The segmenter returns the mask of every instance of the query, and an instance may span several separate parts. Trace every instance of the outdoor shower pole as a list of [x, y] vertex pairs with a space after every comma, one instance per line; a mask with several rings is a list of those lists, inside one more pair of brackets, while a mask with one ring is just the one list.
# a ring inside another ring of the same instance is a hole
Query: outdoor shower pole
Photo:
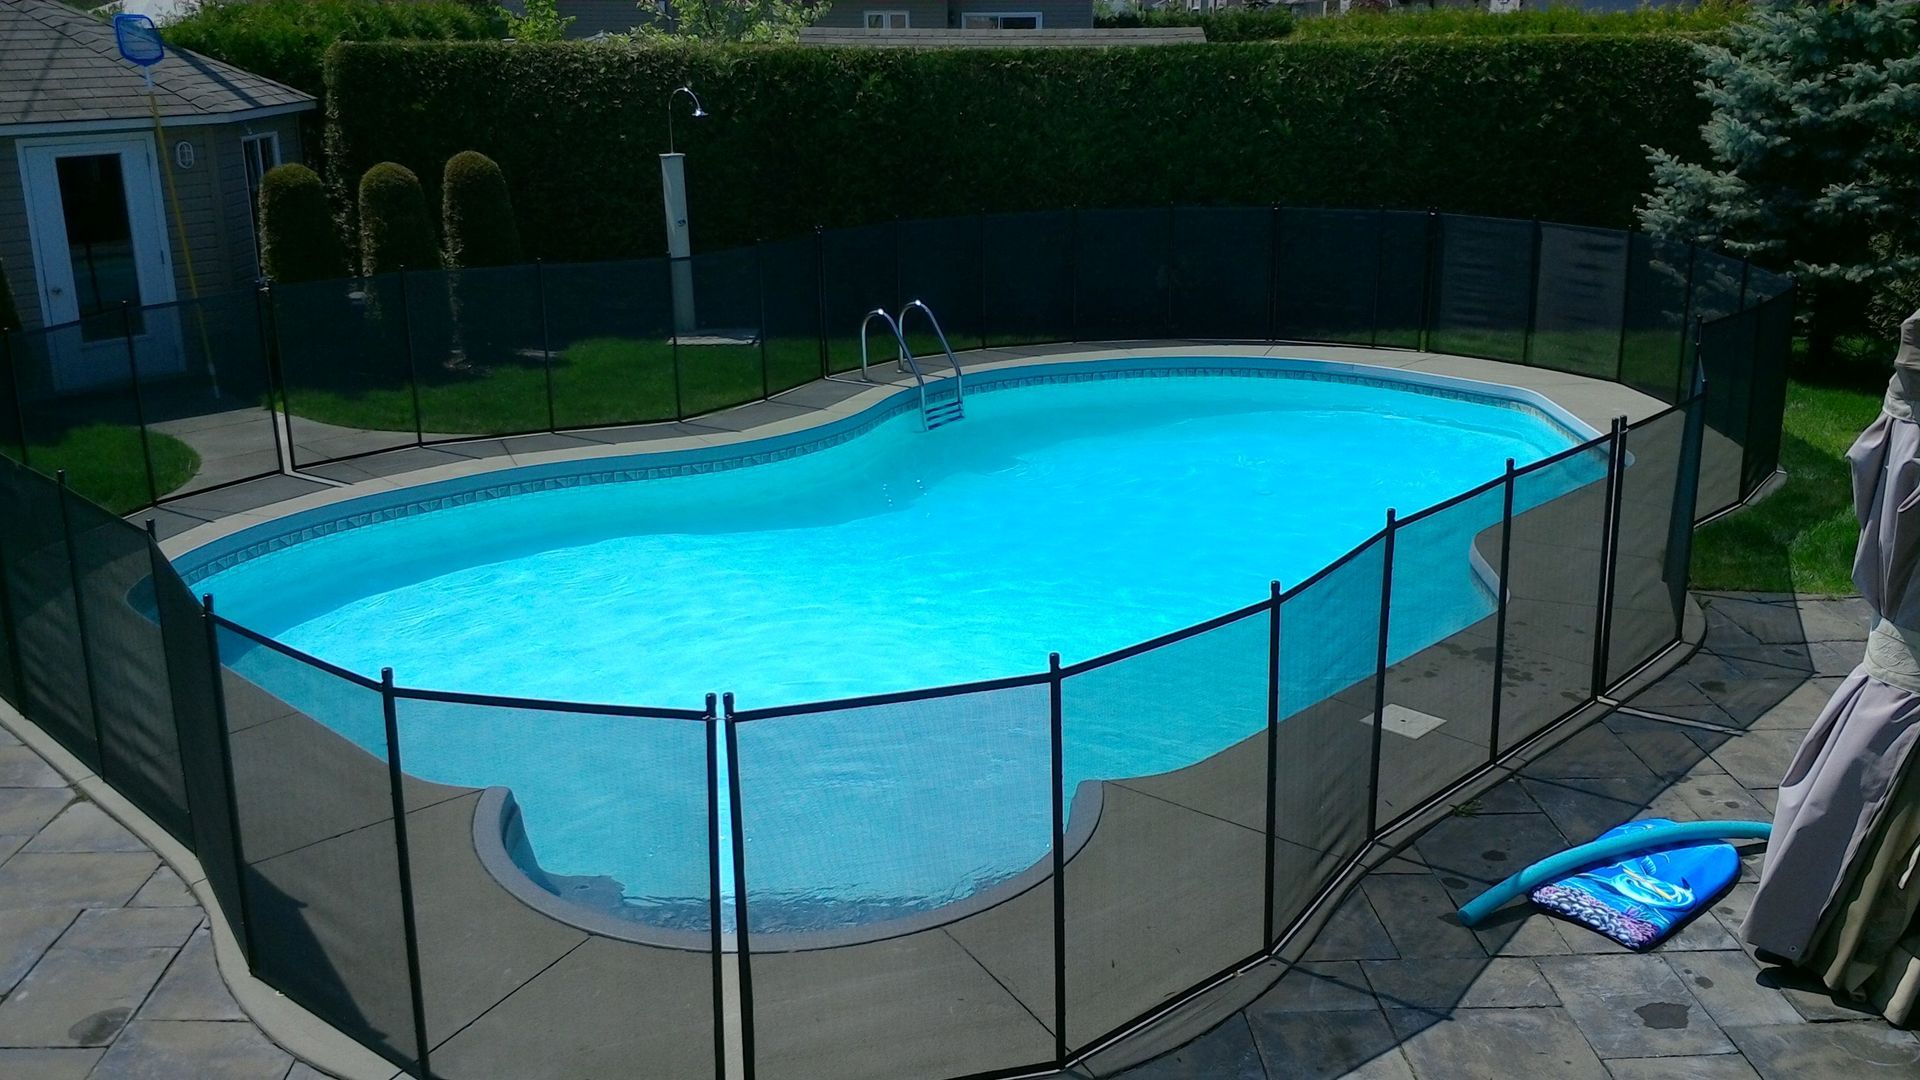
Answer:
[[674, 329], [680, 334], [692, 334], [696, 326], [693, 286], [690, 261], [690, 233], [686, 197], [685, 156], [673, 149], [673, 112], [675, 99], [684, 93], [693, 104], [692, 117], [697, 119], [708, 115], [690, 85], [681, 85], [669, 93], [666, 108], [668, 135], [668, 151], [660, 155], [663, 205], [673, 296]]

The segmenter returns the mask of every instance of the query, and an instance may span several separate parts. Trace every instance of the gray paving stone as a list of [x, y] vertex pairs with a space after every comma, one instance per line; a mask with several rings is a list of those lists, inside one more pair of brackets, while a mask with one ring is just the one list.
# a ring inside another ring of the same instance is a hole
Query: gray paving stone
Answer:
[[1602, 725], [1594, 724], [1582, 730], [1542, 757], [1527, 764], [1522, 770], [1523, 777], [1636, 777], [1649, 775], [1649, 770], [1619, 737]]
[[98, 1046], [110, 1042], [132, 1015], [174, 955], [174, 950], [152, 948], [89, 950], [55, 948], [49, 951], [0, 1006], [0, 1046]]
[[139, 889], [136, 895], [128, 902], [129, 906], [144, 907], [197, 907], [197, 903], [182, 881], [171, 868], [163, 865], [153, 871], [152, 875]]
[[1809, 1080], [1817, 1077], [1920, 1076], [1920, 1044], [1911, 1033], [1893, 1029], [1880, 1021], [1862, 1023], [1796, 1024], [1733, 1028], [1727, 1033], [1764, 1080]]
[[1795, 968], [1764, 966], [1758, 980], [1761, 985], [1777, 989], [1799, 1015], [1809, 1022], [1879, 1020], [1878, 1014], [1866, 1007], [1842, 997], [1838, 997], [1811, 974]]
[[334, 1079], [316, 1070], [304, 1062], [296, 1061], [284, 1080], [332, 1080]]
[[1512, 777], [1499, 783], [1471, 801], [1475, 814], [1535, 813], [1539, 809], [1525, 791], [1517, 777]]
[[1343, 899], [1305, 954], [1304, 959], [1308, 961], [1383, 959], [1397, 958], [1398, 954], [1390, 937], [1361, 890], [1356, 888]]
[[1241, 1014], [1235, 1016], [1188, 1045], [1128, 1072], [1129, 1080], [1266, 1080], [1267, 1074], [1254, 1042], [1247, 1020]]
[[1539, 964], [1572, 1018], [1601, 1058], [1717, 1054], [1733, 1050], [1730, 1042], [1661, 956], [1650, 954], [1628, 954], [1543, 958]]
[[1361, 967], [1370, 985], [1384, 1007], [1441, 1010], [1457, 1008], [1511, 1008], [1553, 1006], [1561, 1003], [1532, 959], [1510, 957], [1486, 959], [1433, 959], [1368, 962]]
[[0, 909], [31, 907], [114, 907], [125, 904], [146, 881], [160, 861], [154, 854], [139, 852], [89, 853], [21, 853], [0, 864]]
[[190, 1075], [201, 1080], [265, 1080], [284, 1076], [294, 1059], [269, 1041], [251, 1023], [133, 1021], [109, 1048], [92, 1075], [91, 1080], [173, 1080]]
[[100, 1048], [0, 1048], [0, 1076], [15, 1080], [84, 1080], [92, 1070], [103, 1052]]
[[1801, 731], [1808, 730], [1845, 679], [1838, 677], [1813, 677], [1795, 686], [1781, 699], [1769, 707], [1757, 713], [1746, 727], [1750, 730], [1785, 729]]
[[1610, 1060], [1606, 1063], [1613, 1080], [1758, 1080], [1758, 1075], [1742, 1056], [1737, 1053], [1711, 1056], [1623, 1059]]
[[70, 790], [63, 786], [39, 788], [0, 788], [0, 835], [32, 835], [54, 818], [64, 806], [75, 798]]
[[1605, 719], [1605, 723], [1657, 778], [1670, 781], [1694, 775], [1703, 769], [1716, 773], [1723, 772], [1700, 745], [1688, 737], [1686, 728], [1678, 724], [1615, 712]]
[[1293, 967], [1264, 994], [1248, 1007], [1247, 1012], [1285, 1012], [1352, 1011], [1377, 1007], [1367, 979], [1363, 976], [1360, 964], [1351, 961], [1300, 963]]
[[1298, 1013], [1271, 1012], [1247, 1015], [1251, 1031], [1271, 1076], [1300, 1080], [1330, 1080], [1355, 1077], [1412, 1080], [1413, 1074], [1396, 1046], [1397, 1037], [1378, 1008], [1361, 1011]]
[[1567, 847], [1567, 840], [1543, 813], [1490, 815], [1485, 817], [1451, 817], [1440, 821], [1414, 844], [1424, 862], [1436, 872], [1448, 888], [1461, 888], [1460, 882], [1496, 883], [1530, 863]]
[[1711, 751], [1714, 760], [1742, 785], [1749, 789], [1778, 788], [1803, 737], [1801, 732], [1781, 729], [1752, 730], [1728, 739]]
[[1394, 876], [1363, 879], [1361, 887], [1392, 941], [1400, 959], [1441, 957], [1482, 958], [1486, 954], [1473, 932], [1458, 922], [1455, 905], [1438, 881], [1430, 877]]
[[1660, 794], [1668, 789], [1670, 781], [1649, 774], [1640, 778], [1597, 778], [1527, 779], [1528, 790], [1568, 844], [1582, 844], [1621, 824], [1639, 817]]
[[1733, 1026], [1759, 1026], [1798, 1022], [1799, 1015], [1778, 990], [1763, 983], [1759, 966], [1743, 952], [1735, 950], [1668, 954], [1663, 958], [1722, 1029]]
[[[203, 913], [198, 908], [113, 908], [83, 911], [61, 938], [60, 946], [73, 948], [180, 947], [203, 921]], [[4, 920], [5, 913], [0, 913], [0, 920]]]
[[0, 909], [0, 995], [6, 994], [23, 978], [44, 953], [61, 935], [74, 920], [77, 910], [70, 908], [22, 908], [18, 909]]
[[1463, 1009], [1444, 1015], [1416, 1010], [1388, 1010], [1389, 1020], [1416, 1075], [1422, 1078], [1514, 1078], [1518, 1080], [1608, 1080], [1605, 1067], [1562, 1008], [1527, 1009]]
[[66, 788], [66, 782], [49, 764], [30, 748], [16, 745], [12, 746], [0, 746], [0, 788]]
[[234, 1000], [218, 970], [208, 930], [202, 929], [195, 932], [170, 966], [139, 1012], [140, 1020], [177, 1020], [238, 1021], [248, 1019]]
[[69, 806], [41, 830], [23, 850], [32, 852], [61, 852], [148, 851], [146, 845], [92, 802], [78, 801]]

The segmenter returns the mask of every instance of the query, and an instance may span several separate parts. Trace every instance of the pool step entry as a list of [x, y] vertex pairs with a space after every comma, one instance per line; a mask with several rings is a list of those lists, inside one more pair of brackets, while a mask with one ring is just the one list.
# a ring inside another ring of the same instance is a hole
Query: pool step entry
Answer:
[[[863, 380], [872, 381], [869, 373], [868, 332], [874, 320], [882, 321], [894, 337], [898, 351], [897, 370], [912, 372], [916, 381], [924, 430], [929, 431], [964, 418], [964, 388], [961, 368], [935, 315], [923, 301], [917, 299], [904, 306], [898, 320], [879, 307], [868, 312], [861, 323], [861, 372]], [[915, 311], [922, 313], [932, 328], [952, 369], [952, 377], [933, 383], [936, 398], [951, 384], [952, 397], [944, 400], [929, 400], [929, 384], [916, 359], [907, 345], [903, 330], [907, 317]]]

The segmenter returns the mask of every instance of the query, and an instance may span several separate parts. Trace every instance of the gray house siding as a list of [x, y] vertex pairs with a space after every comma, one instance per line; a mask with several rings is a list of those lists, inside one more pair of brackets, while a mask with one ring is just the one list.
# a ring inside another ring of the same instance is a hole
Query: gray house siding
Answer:
[[940, 29], [949, 27], [947, 0], [837, 0], [815, 25], [828, 27], [861, 28], [865, 26], [865, 13], [869, 11], [908, 11], [910, 28]]
[[866, 11], [905, 10], [910, 12], [910, 29], [962, 28], [961, 16], [966, 13], [1041, 14], [1043, 29], [1088, 29], [1093, 27], [1093, 10], [1091, 0], [910, 0], [904, 3], [885, 0], [836, 0], [823, 17], [813, 25], [830, 28], [862, 28]]
[[1086, 0], [981, 0], [953, 0], [952, 7], [955, 13], [954, 26], [962, 26], [960, 16], [970, 13], [1039, 13], [1042, 17], [1042, 29], [1087, 29], [1093, 26], [1092, 4]]
[[18, 166], [17, 140], [0, 136], [0, 257], [15, 306], [23, 323], [29, 326], [39, 325], [40, 317], [37, 280], [34, 275], [23, 182]]

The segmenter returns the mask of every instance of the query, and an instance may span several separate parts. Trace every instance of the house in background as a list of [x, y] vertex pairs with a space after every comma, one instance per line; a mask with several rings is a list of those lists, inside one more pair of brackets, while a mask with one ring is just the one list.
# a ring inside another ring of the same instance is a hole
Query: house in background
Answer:
[[907, 30], [1040, 30], [1091, 29], [1094, 25], [1093, 0], [835, 0], [814, 26], [829, 29], [865, 29], [880, 32]]
[[[24, 325], [47, 326], [83, 321], [76, 334], [55, 336], [63, 355], [47, 358], [56, 389], [80, 388], [126, 370], [118, 313], [123, 302], [136, 308], [187, 298], [194, 283], [202, 295], [245, 289], [259, 277], [253, 205], [261, 175], [277, 163], [303, 160], [298, 115], [316, 107], [306, 94], [212, 60], [172, 50], [153, 69], [152, 105], [140, 70], [120, 58], [112, 26], [56, 0], [0, 0], [0, 257]], [[139, 319], [143, 369], [179, 357], [178, 319], [160, 311]], [[157, 107], [162, 127], [157, 137], [153, 110]]]

